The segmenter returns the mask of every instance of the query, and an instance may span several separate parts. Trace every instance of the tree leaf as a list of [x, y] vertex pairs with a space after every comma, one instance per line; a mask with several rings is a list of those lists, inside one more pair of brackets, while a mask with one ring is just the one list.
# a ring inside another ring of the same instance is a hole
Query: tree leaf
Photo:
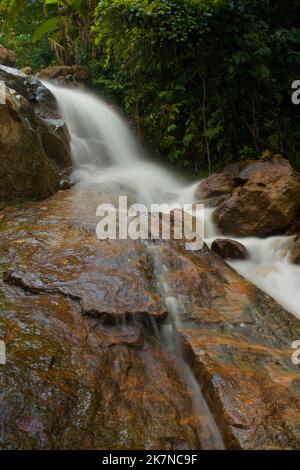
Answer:
[[39, 26], [32, 36], [32, 41], [35, 42], [37, 41], [43, 36], [47, 33], [54, 31], [57, 29], [59, 22], [65, 17], [54, 17], [47, 20]]

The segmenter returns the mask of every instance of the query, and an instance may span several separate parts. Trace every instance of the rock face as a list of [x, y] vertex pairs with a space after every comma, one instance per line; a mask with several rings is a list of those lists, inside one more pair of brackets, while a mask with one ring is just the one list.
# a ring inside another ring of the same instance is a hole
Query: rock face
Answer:
[[219, 239], [214, 240], [211, 246], [211, 250], [216, 253], [223, 259], [240, 260], [244, 260], [248, 258], [248, 254], [247, 250], [244, 245], [236, 241], [228, 239]]
[[176, 313], [175, 332], [181, 338], [186, 360], [192, 368], [223, 436], [225, 447], [235, 449], [300, 448], [300, 369], [291, 362], [291, 343], [300, 336], [300, 322], [258, 289], [237, 274], [217, 256], [205, 247], [200, 252], [186, 252], [178, 241], [156, 241], [148, 248], [138, 241], [126, 240], [98, 241], [95, 235], [97, 205], [109, 196], [97, 192], [72, 190], [59, 192], [45, 202], [39, 202], [20, 209], [5, 209], [0, 220], [0, 338], [6, 343], [7, 365], [0, 366], [1, 402], [0, 446], [4, 449], [183, 449], [215, 448], [219, 446], [213, 433], [209, 415], [192, 404], [193, 391], [188, 387], [176, 353], [163, 348], [164, 341], [159, 332], [166, 318], [168, 304], [157, 283], [167, 287], [167, 296], [177, 308], [169, 310]]
[[6, 48], [2, 45], [0, 45], [0, 63], [1, 65], [12, 66], [12, 67], [15, 65], [17, 57], [15, 53], [12, 51]]
[[224, 173], [213, 174], [205, 180], [200, 183], [196, 191], [195, 195], [197, 199], [205, 203], [209, 203], [209, 205], [217, 205], [223, 199], [225, 195], [230, 195], [236, 185], [233, 176], [229, 173], [224, 172]]
[[233, 190], [231, 196], [219, 204], [215, 213], [215, 220], [222, 233], [230, 235], [245, 236], [253, 235], [260, 236], [266, 236], [275, 232], [287, 226], [294, 218], [300, 205], [300, 177], [293, 169], [287, 160], [279, 156], [275, 156], [268, 160], [261, 160], [249, 163], [238, 172], [235, 167], [235, 181], [239, 182], [239, 186]]
[[284, 230], [283, 235], [290, 237], [290, 238], [289, 261], [295, 264], [300, 264], [300, 214], [298, 213], [296, 217], [286, 230]]
[[83, 84], [87, 85], [89, 82], [89, 71], [87, 67], [78, 65], [68, 66], [64, 65], [62, 66], [55, 66], [49, 67], [38, 72], [36, 76], [40, 79], [44, 80], [55, 81], [59, 83], [64, 83]]
[[5, 95], [5, 103], [0, 105], [0, 201], [6, 202], [30, 199], [34, 200], [44, 198], [54, 193], [59, 187], [59, 183], [64, 172], [71, 167], [71, 161], [68, 130], [59, 116], [55, 99], [51, 93], [36, 79], [25, 75], [17, 70], [8, 67], [0, 66], [0, 79], [6, 84]]
[[222, 432], [226, 448], [259, 449], [291, 449], [299, 447], [300, 437], [300, 367], [293, 364], [291, 358], [294, 351], [291, 346], [294, 339], [300, 337], [300, 321], [288, 313], [267, 295], [240, 276], [209, 250], [204, 247], [202, 251], [186, 253], [179, 245], [166, 243], [160, 250], [160, 262], [162, 279], [168, 286], [168, 295], [178, 298], [177, 309], [177, 329], [183, 342], [187, 360], [192, 365], [195, 375], [202, 386], [203, 392]]

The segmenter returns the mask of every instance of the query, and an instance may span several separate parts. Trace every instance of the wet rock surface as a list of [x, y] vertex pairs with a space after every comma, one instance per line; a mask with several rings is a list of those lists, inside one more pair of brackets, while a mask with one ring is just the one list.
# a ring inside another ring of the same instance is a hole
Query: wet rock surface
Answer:
[[122, 326], [108, 327], [83, 316], [72, 300], [58, 296], [39, 295], [30, 296], [24, 292], [11, 288], [1, 300], [0, 332], [6, 343], [8, 361], [0, 370], [2, 395], [0, 444], [2, 449], [164, 449], [186, 449], [199, 447], [196, 423], [189, 405], [190, 397], [170, 359], [163, 355], [155, 343], [141, 337], [137, 326]]
[[229, 173], [224, 172], [211, 175], [206, 179], [201, 182], [198, 186], [195, 193], [196, 199], [202, 202], [211, 206], [216, 206], [232, 193], [236, 184], [233, 176]]
[[291, 240], [289, 253], [288, 255], [289, 257], [289, 261], [294, 264], [300, 264], [300, 238], [299, 236], [296, 236]]
[[214, 240], [211, 246], [211, 250], [219, 255], [222, 259], [237, 260], [243, 260], [247, 259], [248, 255], [247, 249], [245, 247], [242, 243], [233, 240], [227, 239], [223, 239], [219, 238]]
[[181, 377], [181, 372], [173, 357], [163, 352], [153, 331], [153, 320], [162, 321], [166, 314], [166, 308], [155, 287], [154, 275], [144, 246], [135, 242], [102, 242], [96, 239], [95, 229], [97, 220], [94, 215], [102, 195], [72, 191], [62, 191], [47, 201], [19, 210], [7, 209], [1, 222], [0, 243], [1, 248], [0, 321], [0, 338], [6, 342], [7, 364], [0, 367], [0, 380], [2, 392], [0, 446], [6, 449], [54, 449], [195, 449], [201, 447], [200, 433], [205, 441], [206, 422], [192, 410], [191, 394]]
[[57, 191], [62, 175], [71, 165], [69, 137], [65, 124], [59, 116], [55, 99], [51, 93], [36, 79], [28, 76], [17, 70], [9, 67], [0, 66], [0, 79], [6, 84], [5, 97], [5, 104], [0, 105], [0, 202], [7, 203], [14, 201], [18, 201], [43, 199]]
[[[150, 317], [163, 318], [167, 312], [160, 299], [152, 287], [154, 281], [153, 274], [147, 269], [148, 259], [146, 248], [141, 243], [130, 240], [120, 241], [99, 241], [96, 236], [96, 225], [98, 220], [95, 216], [97, 207], [97, 193], [72, 191], [60, 192], [45, 207], [41, 204], [25, 212], [33, 228], [18, 225], [17, 231], [11, 228], [9, 246], [22, 246], [22, 250], [13, 250], [13, 264], [3, 273], [6, 282], [20, 287], [31, 293], [40, 293], [61, 294], [79, 302], [83, 313], [98, 317], [104, 321], [125, 320], [129, 317], [139, 317], [146, 322]], [[16, 236], [15, 244], [10, 244]], [[5, 240], [1, 246], [5, 248]]]
[[[222, 433], [227, 448], [300, 448], [300, 369], [291, 362], [291, 343], [300, 336], [300, 322], [263, 293], [237, 274], [218, 257], [206, 248], [196, 253], [188, 252], [176, 241], [159, 241], [152, 243], [150, 252], [145, 243], [130, 240], [100, 241], [95, 237], [96, 209], [104, 194], [71, 190], [59, 192], [46, 201], [19, 209], [6, 209], [0, 221], [0, 338], [6, 342], [7, 364], [0, 367], [0, 380], [2, 393], [0, 441], [1, 448], [37, 448], [184, 449], [211, 448], [207, 417], [193, 409], [192, 392], [184, 381], [180, 366], [174, 355], [165, 351], [154, 331], [164, 324], [170, 299], [177, 305], [175, 323], [188, 362], [192, 367]], [[169, 301], [161, 294], [159, 283], [167, 285]]]
[[268, 296], [243, 278], [205, 247], [201, 252], [187, 254], [183, 248], [177, 245], [165, 244], [159, 248], [159, 257], [166, 268], [163, 274], [164, 282], [168, 284], [169, 295], [177, 299], [178, 318], [176, 327], [182, 340], [188, 362], [192, 364], [195, 375], [202, 385], [202, 389], [222, 433], [227, 448], [256, 449], [299, 449], [300, 437], [300, 368], [292, 363], [292, 342], [300, 336], [300, 322]]
[[[239, 236], [267, 236], [285, 228], [292, 222], [296, 215], [300, 204], [300, 176], [295, 171], [287, 160], [280, 155], [273, 155], [269, 157], [254, 161], [239, 162], [227, 166], [222, 174], [214, 175], [201, 183], [200, 187], [209, 188], [213, 182], [214, 195], [219, 189], [220, 193], [226, 191], [227, 196], [216, 200], [214, 206], [217, 206], [214, 216], [217, 226], [223, 234]], [[230, 191], [230, 181], [232, 181], [232, 190]]]
[[300, 214], [298, 213], [296, 217], [290, 225], [283, 233], [283, 235], [290, 237], [290, 242], [289, 257], [289, 261], [295, 264], [300, 264]]

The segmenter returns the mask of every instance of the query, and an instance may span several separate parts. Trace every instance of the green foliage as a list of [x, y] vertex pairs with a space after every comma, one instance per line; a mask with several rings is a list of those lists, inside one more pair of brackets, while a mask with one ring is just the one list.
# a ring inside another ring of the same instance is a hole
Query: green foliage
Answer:
[[300, 77], [300, 30], [296, 21], [300, 16], [300, 7], [297, 1], [291, 1], [285, 7], [281, 1], [177, 0], [100, 0], [95, 12], [94, 34], [99, 51], [97, 84], [106, 95], [121, 104], [160, 155], [183, 166], [188, 166], [198, 170], [206, 166], [209, 157], [215, 167], [238, 158], [254, 157], [267, 147], [285, 152], [300, 167], [299, 141], [300, 137], [300, 124], [296, 118], [296, 108], [290, 103], [290, 90], [292, 81]]
[[40, 40], [33, 46], [32, 41], [33, 32], [38, 28], [42, 20], [44, 13], [42, 0], [31, 1], [15, 0], [0, 0], [0, 43], [14, 51], [17, 55], [17, 67], [30, 66], [35, 70], [45, 67], [52, 61], [54, 57], [47, 39], [46, 36]]
[[31, 65], [35, 69], [44, 67], [54, 62], [89, 64], [95, 86], [108, 98], [122, 107], [135, 125], [139, 135], [146, 139], [155, 154], [184, 168], [199, 172], [211, 167], [217, 168], [235, 159], [256, 157], [265, 147], [284, 152], [300, 170], [300, 122], [298, 118], [299, 109], [291, 103], [291, 83], [300, 78], [300, 2], [296, 0], [192, 0], [0, 0], [0, 18], [1, 32], [0, 41], [18, 53], [18, 65]]
[[[0, 17], [3, 42], [19, 52], [20, 62], [23, 66], [24, 61], [27, 57], [25, 46], [37, 49], [36, 53], [34, 63], [39, 63], [38, 57], [41, 56], [40, 65], [44, 64], [44, 50], [47, 43], [48, 57], [47, 66], [51, 62], [55, 61], [59, 63], [74, 63], [76, 54], [76, 49], [80, 39], [82, 44], [92, 44], [93, 40], [90, 33], [91, 25], [95, 3], [94, 0], [0, 0]], [[33, 46], [28, 44], [34, 42]]]

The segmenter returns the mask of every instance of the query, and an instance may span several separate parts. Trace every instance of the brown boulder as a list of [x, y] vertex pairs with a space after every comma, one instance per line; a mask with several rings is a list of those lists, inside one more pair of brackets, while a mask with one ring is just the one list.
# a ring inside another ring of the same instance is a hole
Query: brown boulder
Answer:
[[0, 105], [0, 201], [8, 202], [29, 199], [33, 200], [45, 198], [59, 189], [59, 183], [63, 174], [71, 165], [71, 157], [68, 132], [65, 124], [59, 115], [55, 98], [38, 80], [9, 67], [0, 66], [0, 80], [4, 81], [7, 86], [5, 90], [5, 104]]
[[217, 173], [210, 176], [206, 179], [200, 182], [196, 190], [196, 195], [197, 199], [202, 200], [213, 198], [217, 196], [221, 196], [225, 194], [231, 194], [235, 186], [234, 179], [229, 173], [223, 172], [225, 173]]
[[248, 255], [247, 250], [244, 245], [236, 241], [228, 239], [219, 239], [214, 240], [211, 246], [211, 250], [218, 254], [221, 258], [235, 260], [240, 259], [247, 259]]
[[85, 84], [86, 86], [89, 82], [89, 69], [85, 66], [78, 65], [68, 66], [65, 65], [61, 66], [55, 66], [49, 67], [40, 71], [36, 75], [39, 79], [44, 80], [52, 81], [62, 83]]
[[253, 235], [260, 236], [266, 236], [275, 232], [287, 226], [292, 221], [296, 214], [300, 203], [300, 177], [293, 169], [288, 161], [281, 157], [276, 157], [270, 160], [254, 162], [243, 169], [238, 177], [242, 180], [247, 181], [243, 186], [235, 189], [230, 197], [218, 206], [215, 213], [215, 219], [218, 226], [222, 233], [241, 236]]
[[273, 154], [267, 151], [262, 154], [259, 160], [243, 160], [232, 163], [226, 165], [222, 173], [230, 174], [233, 178], [237, 187], [247, 182], [253, 174], [263, 171], [268, 171], [270, 167], [270, 164], [289, 165], [289, 161], [280, 154]]
[[0, 64], [8, 66], [14, 66], [16, 62], [17, 58], [16, 54], [12, 51], [6, 48], [2, 45], [0, 45]]
[[209, 207], [214, 207], [218, 206], [221, 202], [227, 199], [231, 194], [236, 184], [234, 177], [225, 171], [224, 173], [217, 173], [212, 175], [206, 179], [201, 181], [196, 189], [195, 194], [196, 200], [201, 202], [205, 204]]

